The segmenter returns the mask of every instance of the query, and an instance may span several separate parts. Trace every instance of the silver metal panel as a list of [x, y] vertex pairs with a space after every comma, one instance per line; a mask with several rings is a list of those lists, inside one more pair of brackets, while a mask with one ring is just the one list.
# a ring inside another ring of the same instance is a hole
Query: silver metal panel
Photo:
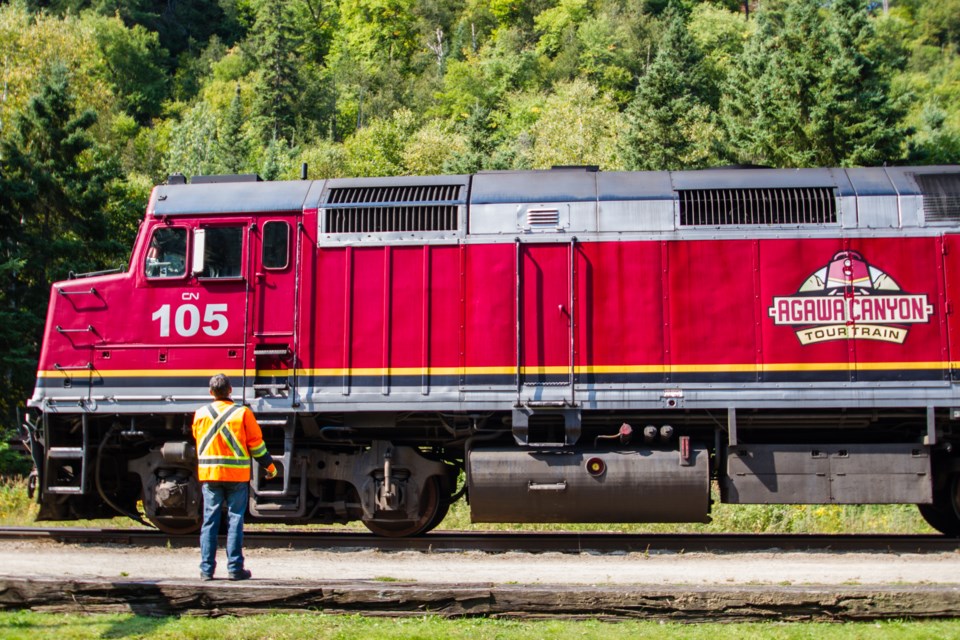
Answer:
[[597, 174], [597, 197], [600, 202], [611, 201], [648, 200], [660, 201], [675, 199], [674, 187], [671, 181], [671, 172], [601, 172]]
[[897, 195], [898, 191], [892, 181], [888, 172], [885, 168], [853, 168], [845, 170], [854, 192], [860, 197]]
[[305, 198], [303, 205], [304, 209], [316, 209], [320, 207], [322, 195], [326, 187], [327, 180], [316, 180], [311, 182], [310, 188]]
[[603, 233], [612, 232], [656, 232], [673, 231], [676, 226], [676, 204], [673, 198], [661, 200], [640, 200], [600, 201], [599, 206], [598, 219], [599, 231]]
[[842, 187], [844, 181], [838, 179], [833, 170], [829, 169], [707, 169], [709, 170], [673, 172], [669, 173], [675, 190], [703, 189], [777, 188], [806, 187]]
[[899, 197], [900, 202], [901, 228], [914, 228], [923, 226], [924, 222], [922, 196], [910, 194], [911, 195], [903, 195]]
[[177, 185], [163, 185], [156, 187], [152, 201], [154, 216], [167, 216], [301, 211], [313, 181], [287, 181], [283, 182], [245, 182]]
[[927, 503], [932, 499], [929, 451], [925, 446], [907, 444], [850, 445], [827, 444], [823, 445], [739, 445], [728, 450], [726, 475], [723, 479], [726, 501], [731, 503], [848, 504]]
[[858, 202], [855, 196], [849, 195], [839, 198], [839, 205], [838, 214], [841, 225], [844, 229], [856, 229], [858, 225], [858, 212], [857, 208]]
[[579, 169], [556, 169], [541, 171], [521, 171], [487, 172], [476, 174], [473, 178], [470, 197], [471, 206], [486, 204], [569, 202], [593, 201], [597, 199], [596, 172]]
[[[466, 204], [471, 176], [465, 175], [447, 176], [406, 176], [400, 177], [333, 179], [327, 180], [320, 197], [318, 216], [318, 246], [368, 244], [451, 242], [465, 236]], [[344, 226], [326, 229], [328, 214], [332, 212], [333, 218]]]
[[319, 229], [317, 246], [346, 246], [362, 244], [368, 246], [373, 246], [391, 244], [453, 244], [466, 235], [465, 231], [467, 214], [465, 205], [460, 205], [457, 212], [458, 228], [454, 230], [429, 231], [387, 232], [357, 233], [325, 233], [323, 229], [324, 209], [319, 209], [318, 222]]
[[886, 195], [857, 197], [857, 216], [858, 226], [862, 228], [900, 228], [899, 198], [894, 196]]
[[857, 225], [862, 228], [900, 228], [900, 217], [898, 192], [885, 168], [854, 168], [846, 171], [849, 180], [857, 199]]
[[519, 212], [519, 206], [515, 203], [508, 203], [504, 204], [471, 204], [469, 213], [468, 234], [510, 234], [511, 239], [517, 235], [517, 223]]

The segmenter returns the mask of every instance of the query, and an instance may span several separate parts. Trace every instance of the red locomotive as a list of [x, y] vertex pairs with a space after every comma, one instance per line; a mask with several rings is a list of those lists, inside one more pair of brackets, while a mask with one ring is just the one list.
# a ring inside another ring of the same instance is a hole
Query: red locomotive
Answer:
[[250, 517], [285, 523], [361, 521], [382, 536], [414, 535], [435, 527], [463, 492], [477, 522], [672, 522], [709, 520], [711, 481], [718, 481], [721, 501], [733, 503], [916, 503], [934, 528], [960, 535], [960, 320], [960, 167], [862, 169], [732, 169], [685, 172], [609, 173], [580, 168], [449, 176], [268, 182], [237, 176], [172, 180], [154, 190], [126, 272], [54, 283], [27, 432], [36, 467], [41, 520], [137, 514], [139, 500], [148, 519], [167, 532], [197, 529], [201, 511], [189, 425], [193, 412], [207, 401], [206, 380], [219, 371], [232, 377], [236, 398], [254, 409], [282, 472], [276, 480], [253, 478]]

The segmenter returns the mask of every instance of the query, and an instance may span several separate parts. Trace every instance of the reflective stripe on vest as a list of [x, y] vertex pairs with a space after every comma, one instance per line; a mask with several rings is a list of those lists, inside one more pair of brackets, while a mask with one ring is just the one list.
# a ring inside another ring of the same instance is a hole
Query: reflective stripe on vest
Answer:
[[[227, 424], [228, 418], [241, 409], [242, 405], [234, 404], [225, 409], [222, 414], [217, 413], [214, 405], [209, 405], [207, 409], [214, 421], [198, 445], [198, 458], [200, 466], [213, 466], [242, 467], [249, 464], [249, 456], [230, 430]], [[233, 454], [231, 457], [224, 457], [222, 453], [211, 455], [206, 455], [217, 434], [221, 436]]]

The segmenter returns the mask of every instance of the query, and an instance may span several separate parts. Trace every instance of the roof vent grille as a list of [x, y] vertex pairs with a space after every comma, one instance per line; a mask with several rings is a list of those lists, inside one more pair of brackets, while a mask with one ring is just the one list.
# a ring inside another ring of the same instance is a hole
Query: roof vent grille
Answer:
[[923, 206], [926, 221], [960, 221], [960, 173], [945, 173], [943, 174], [918, 174], [914, 175], [923, 195]]
[[837, 222], [837, 203], [834, 187], [804, 187], [800, 188], [700, 189], [678, 191], [680, 202], [680, 226], [784, 226], [832, 224]]
[[454, 231], [458, 229], [461, 185], [427, 185], [420, 186], [348, 187], [331, 189], [324, 207], [325, 232], [329, 234], [442, 231]]

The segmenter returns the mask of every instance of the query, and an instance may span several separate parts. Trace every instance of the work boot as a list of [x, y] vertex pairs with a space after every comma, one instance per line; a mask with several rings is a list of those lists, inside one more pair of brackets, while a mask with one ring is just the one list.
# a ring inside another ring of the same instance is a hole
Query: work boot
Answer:
[[211, 574], [207, 574], [202, 572], [201, 571], [200, 576], [201, 581], [211, 581], [213, 580], [213, 576]]
[[234, 581], [246, 580], [252, 578], [252, 571], [245, 569], [240, 570], [240, 571], [228, 574], [229, 580]]

